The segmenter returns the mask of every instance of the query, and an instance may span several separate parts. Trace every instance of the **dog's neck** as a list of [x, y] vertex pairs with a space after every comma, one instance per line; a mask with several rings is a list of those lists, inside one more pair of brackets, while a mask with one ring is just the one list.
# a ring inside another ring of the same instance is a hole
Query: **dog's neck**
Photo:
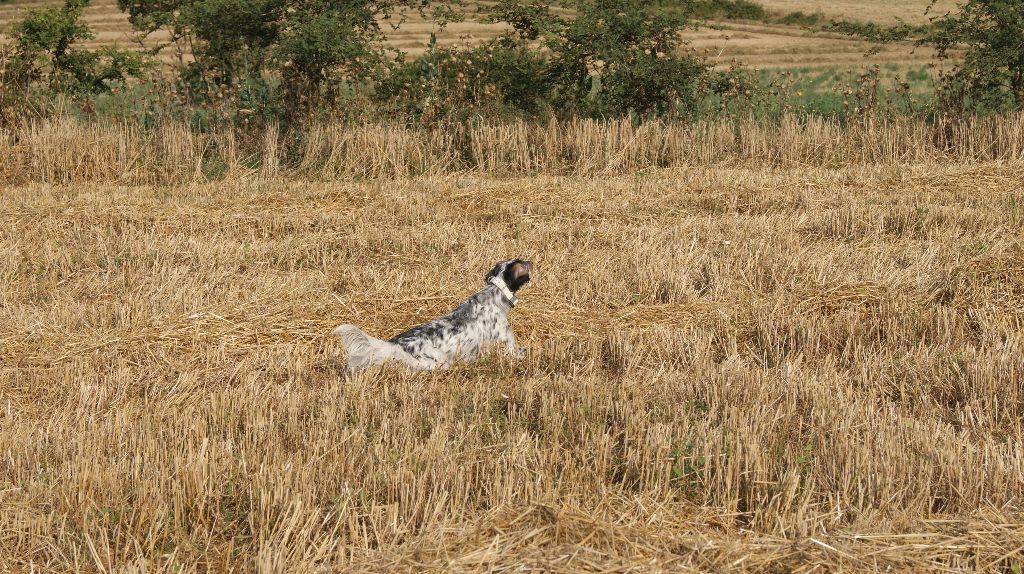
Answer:
[[495, 286], [501, 294], [513, 308], [516, 304], [518, 300], [501, 277], [496, 275], [488, 278], [488, 283]]

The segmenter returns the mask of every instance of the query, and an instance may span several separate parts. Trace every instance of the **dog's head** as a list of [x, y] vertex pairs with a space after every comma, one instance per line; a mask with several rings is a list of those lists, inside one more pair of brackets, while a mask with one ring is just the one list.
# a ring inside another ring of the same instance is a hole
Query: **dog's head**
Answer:
[[517, 259], [509, 259], [498, 263], [489, 271], [485, 277], [485, 283], [489, 281], [492, 277], [497, 277], [503, 280], [504, 282], [513, 293], [530, 281], [533, 268], [531, 261], [515, 258]]

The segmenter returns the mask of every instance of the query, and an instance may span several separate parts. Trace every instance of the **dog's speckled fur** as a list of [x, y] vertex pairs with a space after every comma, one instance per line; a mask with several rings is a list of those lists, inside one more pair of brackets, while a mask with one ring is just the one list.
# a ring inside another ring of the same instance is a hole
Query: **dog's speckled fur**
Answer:
[[397, 361], [413, 369], [431, 369], [447, 367], [456, 361], [476, 358], [489, 345], [499, 344], [516, 356], [523, 356], [524, 350], [518, 347], [508, 319], [508, 314], [513, 305], [495, 284], [490, 283], [493, 276], [502, 279], [513, 294], [530, 280], [532, 265], [528, 260], [510, 259], [498, 263], [485, 277], [485, 286], [446, 315], [408, 330], [386, 341], [372, 337], [354, 325], [342, 324], [333, 331], [342, 339], [348, 354], [347, 372], [356, 372], [389, 361]]

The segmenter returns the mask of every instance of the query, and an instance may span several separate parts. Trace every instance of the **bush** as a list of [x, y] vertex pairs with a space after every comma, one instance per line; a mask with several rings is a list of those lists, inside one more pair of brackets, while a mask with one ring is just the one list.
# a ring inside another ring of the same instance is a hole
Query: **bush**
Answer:
[[697, 86], [709, 68], [695, 57], [679, 54], [679, 32], [686, 21], [675, 15], [652, 13], [638, 3], [625, 0], [577, 0], [563, 4], [574, 12], [574, 18], [554, 14], [549, 3], [503, 0], [488, 8], [489, 21], [508, 23], [515, 31], [477, 48], [440, 49], [432, 39], [424, 56], [411, 62], [395, 64], [389, 77], [377, 83], [377, 100], [390, 103], [391, 107], [428, 124], [440, 119], [462, 119], [471, 114], [496, 115], [537, 115], [549, 111], [563, 116], [618, 117], [631, 114], [642, 116], [670, 113], [687, 116], [696, 109]]
[[543, 72], [544, 80], [536, 82], [549, 90], [550, 103], [562, 113], [574, 113], [589, 116], [617, 117], [629, 114], [647, 115], [671, 112], [686, 115], [695, 109], [697, 84], [709, 67], [695, 57], [677, 53], [680, 46], [679, 33], [687, 21], [681, 15], [649, 10], [641, 4], [625, 0], [575, 0], [564, 4], [575, 12], [575, 18], [556, 17], [541, 3], [525, 3], [503, 0], [492, 10], [492, 21], [509, 22], [519, 34], [519, 46], [533, 38], [540, 40], [549, 53]]
[[844, 20], [831, 20], [824, 30], [859, 37], [878, 43], [886, 43], [905, 40], [910, 37], [920, 35], [927, 32], [929, 26], [915, 26], [903, 23], [892, 26], [885, 26], [874, 23]]
[[786, 14], [777, 19], [776, 22], [780, 24], [807, 27], [812, 27], [820, 25], [824, 20], [824, 16], [821, 12], [805, 13], [801, 11], [794, 11]]
[[966, 52], [950, 73], [943, 75], [940, 101], [944, 110], [953, 112], [972, 111], [1000, 111], [1024, 108], [1024, 4], [1019, 0], [968, 0], [958, 12], [933, 19], [933, 29], [918, 43], [934, 46], [940, 59], [951, 59], [951, 51], [963, 48]]
[[428, 50], [421, 57], [409, 62], [396, 64], [387, 76], [378, 81], [375, 97], [378, 102], [408, 118], [417, 118], [426, 123], [442, 120], [460, 120], [474, 114], [493, 116], [516, 115], [535, 115], [541, 112], [552, 89], [545, 75], [546, 61], [542, 54], [508, 38], [499, 38], [479, 47], [459, 49], [437, 48], [436, 39], [432, 34]]
[[576, 2], [577, 15], [563, 27], [561, 33], [547, 43], [553, 53], [552, 70], [557, 88], [555, 104], [565, 109], [576, 110], [589, 116], [620, 116], [631, 112], [642, 115], [664, 113], [676, 106], [687, 108], [694, 99], [698, 77], [706, 71], [706, 66], [695, 58], [677, 54], [680, 43], [678, 34], [684, 23], [682, 18], [665, 15], [650, 15], [634, 2], [619, 0], [598, 0]]
[[1024, 3], [1019, 0], [967, 0], [957, 12], [933, 18], [928, 26], [912, 26], [905, 24], [887, 27], [867, 23], [847, 22], [832, 22], [826, 29], [883, 43], [916, 37], [918, 46], [924, 45], [936, 48], [939, 59], [954, 61], [952, 71], [941, 75], [938, 93], [940, 110], [946, 113], [983, 112], [996, 112], [1024, 108]]
[[89, 4], [89, 0], [65, 0], [64, 6], [29, 10], [24, 19], [12, 25], [11, 32], [15, 42], [14, 53], [5, 69], [5, 84], [20, 84], [26, 88], [42, 80], [54, 92], [78, 96], [109, 92], [113, 87], [141, 74], [146, 63], [139, 53], [109, 48], [89, 50], [76, 47], [77, 42], [95, 37], [89, 27], [80, 21], [83, 9]]
[[230, 93], [260, 93], [259, 100], [268, 103], [279, 99], [281, 112], [286, 119], [295, 119], [335, 104], [354, 88], [383, 72], [385, 61], [379, 22], [395, 9], [422, 5], [421, 0], [355, 0], [343, 3], [326, 0], [118, 0], [119, 6], [128, 12], [131, 23], [146, 35], [161, 30], [168, 33], [180, 52], [190, 46], [196, 60], [192, 63], [182, 63], [182, 88], [188, 98], [202, 105], [211, 105], [228, 87]]
[[663, 0], [656, 5], [659, 10], [668, 10], [682, 13], [688, 18], [701, 20], [712, 19], [747, 20], [765, 21], [769, 15], [762, 4], [749, 0]]

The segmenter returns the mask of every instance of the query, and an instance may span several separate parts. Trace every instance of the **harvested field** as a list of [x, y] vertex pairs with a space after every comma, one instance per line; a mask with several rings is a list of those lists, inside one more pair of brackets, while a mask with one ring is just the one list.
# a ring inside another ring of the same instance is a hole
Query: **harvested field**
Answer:
[[927, 23], [930, 16], [940, 16], [949, 11], [956, 10], [958, 4], [957, 0], [936, 0], [931, 8], [932, 0], [912, 0], [901, 2], [887, 2], [879, 0], [762, 0], [762, 4], [769, 9], [784, 13], [795, 11], [801, 11], [808, 14], [817, 12], [831, 18], [856, 20], [886, 24], [894, 24], [900, 21], [918, 24]]
[[[411, 177], [327, 181], [266, 169], [229, 171], [224, 181], [140, 184], [120, 171], [53, 172], [29, 162], [19, 183], [0, 192], [0, 569], [50, 572], [257, 571], [466, 571], [633, 572], [688, 571], [1017, 571], [1024, 562], [1024, 426], [1024, 165], [1018, 160], [915, 159], [780, 162], [727, 154], [721, 162], [630, 170], [503, 178], [486, 169]], [[514, 254], [532, 258], [539, 271], [511, 318], [529, 357], [516, 363], [498, 355], [448, 371], [411, 375], [386, 369], [345, 380], [341, 347], [328, 333], [339, 322], [354, 322], [381, 336], [438, 315], [479, 287], [491, 263]], [[65, 137], [102, 142], [95, 132], [64, 131]]]
[[713, 28], [703, 28], [684, 34], [689, 43], [689, 48], [706, 57], [720, 69], [735, 61], [750, 66], [765, 68], [788, 68], [811, 65], [832, 65], [850, 69], [862, 69], [875, 64], [891, 63], [904, 64], [921, 64], [933, 61], [934, 51], [926, 47], [916, 48], [909, 42], [894, 43], [879, 47], [877, 53], [868, 55], [874, 44], [831, 33], [807, 31], [797, 27], [762, 23], [726, 22], [717, 24]]

